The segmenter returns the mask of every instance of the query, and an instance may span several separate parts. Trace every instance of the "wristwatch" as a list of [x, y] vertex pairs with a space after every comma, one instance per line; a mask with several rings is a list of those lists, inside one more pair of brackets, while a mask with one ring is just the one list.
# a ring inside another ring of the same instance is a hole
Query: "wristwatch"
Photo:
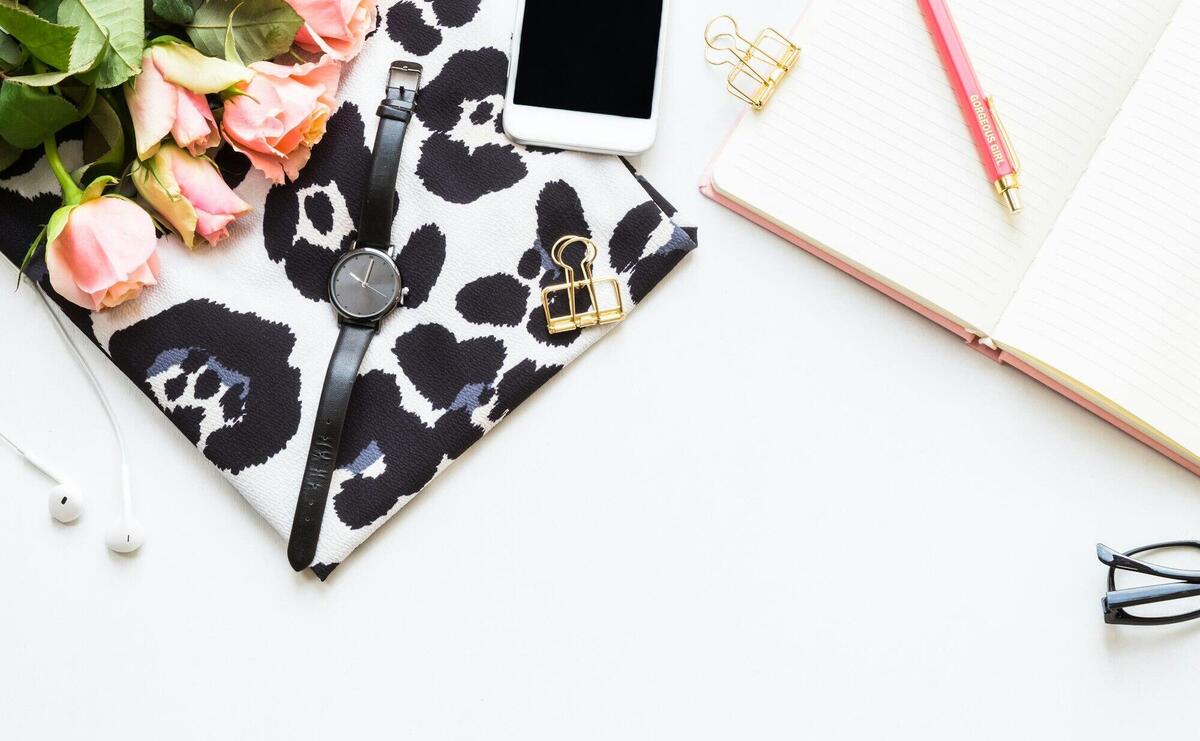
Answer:
[[386, 96], [378, 109], [379, 120], [355, 247], [339, 258], [329, 279], [329, 297], [338, 317], [340, 332], [327, 370], [288, 545], [289, 564], [298, 572], [311, 566], [315, 558], [332, 478], [336, 468], [341, 438], [351, 395], [366, 351], [384, 319], [401, 303], [403, 283], [390, 237], [396, 209], [396, 185], [400, 166], [402, 146], [420, 86], [422, 67], [414, 62], [394, 62], [390, 68]]

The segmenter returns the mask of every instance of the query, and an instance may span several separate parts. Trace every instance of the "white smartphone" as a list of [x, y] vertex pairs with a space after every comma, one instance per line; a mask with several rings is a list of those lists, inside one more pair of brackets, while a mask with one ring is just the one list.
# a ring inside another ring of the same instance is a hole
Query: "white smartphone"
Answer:
[[506, 134], [519, 143], [610, 154], [638, 154], [650, 148], [656, 138], [662, 77], [668, 0], [520, 0], [510, 59], [509, 77], [503, 119]]

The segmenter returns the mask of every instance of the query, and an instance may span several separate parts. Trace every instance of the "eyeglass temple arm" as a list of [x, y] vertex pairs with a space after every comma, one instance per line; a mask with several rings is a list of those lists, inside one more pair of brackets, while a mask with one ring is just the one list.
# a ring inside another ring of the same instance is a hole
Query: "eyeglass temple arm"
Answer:
[[1157, 566], [1123, 554], [1102, 544], [1097, 544], [1097, 556], [1102, 563], [1110, 567], [1164, 578], [1175, 579], [1195, 584], [1200, 583], [1200, 571], [1194, 570]]
[[1129, 588], [1107, 592], [1104, 600], [1104, 607], [1106, 611], [1114, 611], [1122, 609], [1172, 600], [1200, 596], [1200, 584], [1180, 583], [1172, 583]]

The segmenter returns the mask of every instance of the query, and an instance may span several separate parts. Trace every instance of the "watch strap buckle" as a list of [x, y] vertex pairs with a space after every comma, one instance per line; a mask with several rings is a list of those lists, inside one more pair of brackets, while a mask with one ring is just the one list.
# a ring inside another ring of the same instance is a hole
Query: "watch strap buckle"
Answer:
[[409, 92], [414, 96], [420, 90], [423, 71], [423, 67], [415, 62], [395, 61], [390, 66], [387, 86], [390, 98], [393, 90], [398, 91], [398, 93]]
[[393, 62], [389, 70], [386, 97], [377, 110], [377, 117], [394, 120], [406, 124], [411, 120], [417, 94], [420, 88], [423, 68], [418, 64], [411, 62]]

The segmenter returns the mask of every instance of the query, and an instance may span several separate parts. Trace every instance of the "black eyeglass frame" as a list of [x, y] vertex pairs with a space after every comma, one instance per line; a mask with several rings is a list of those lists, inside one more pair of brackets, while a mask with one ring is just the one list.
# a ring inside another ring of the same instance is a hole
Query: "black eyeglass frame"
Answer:
[[[1200, 596], [1200, 571], [1159, 566], [1133, 557], [1138, 554], [1158, 549], [1179, 548], [1194, 548], [1200, 551], [1200, 541], [1182, 540], [1152, 544], [1121, 553], [1102, 544], [1097, 544], [1097, 555], [1102, 564], [1109, 566], [1107, 593], [1102, 601], [1106, 624], [1118, 625], [1149, 626], [1175, 624], [1200, 618], [1200, 609], [1176, 615], [1144, 617], [1129, 614], [1126, 608]], [[1117, 569], [1173, 580], [1168, 583], [1120, 589], [1116, 589], [1115, 576]]]

